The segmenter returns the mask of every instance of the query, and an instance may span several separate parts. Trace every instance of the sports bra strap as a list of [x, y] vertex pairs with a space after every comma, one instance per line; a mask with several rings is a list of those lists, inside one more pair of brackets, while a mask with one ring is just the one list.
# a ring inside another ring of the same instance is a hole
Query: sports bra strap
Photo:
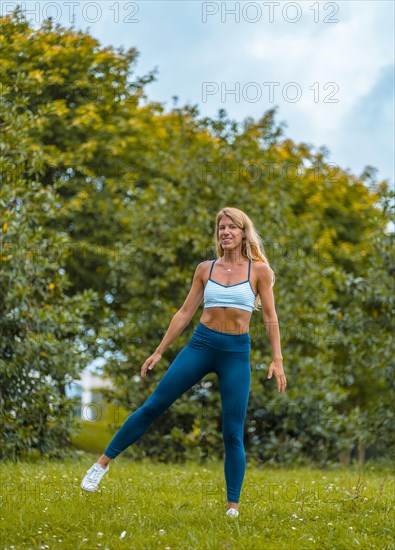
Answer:
[[248, 280], [250, 280], [250, 273], [251, 261], [249, 258], [248, 276]]
[[211, 273], [215, 262], [216, 261], [215, 259], [212, 263], [209, 275], [209, 279], [211, 277]]

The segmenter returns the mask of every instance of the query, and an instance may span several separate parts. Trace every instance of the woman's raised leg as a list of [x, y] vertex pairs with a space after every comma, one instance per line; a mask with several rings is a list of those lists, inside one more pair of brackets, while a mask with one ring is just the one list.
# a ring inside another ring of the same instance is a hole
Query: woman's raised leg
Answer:
[[213, 358], [210, 348], [196, 349], [187, 344], [178, 354], [161, 379], [152, 394], [139, 409], [129, 416], [111, 441], [104, 452], [105, 456], [112, 459], [141, 437], [155, 419], [159, 417], [175, 400], [212, 370]]

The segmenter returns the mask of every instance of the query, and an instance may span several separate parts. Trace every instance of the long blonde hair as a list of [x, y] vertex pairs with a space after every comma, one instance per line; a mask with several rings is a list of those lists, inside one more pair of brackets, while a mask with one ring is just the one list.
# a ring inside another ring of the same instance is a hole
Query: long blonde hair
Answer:
[[[237, 226], [245, 231], [245, 239], [243, 239], [242, 250], [242, 255], [251, 260], [260, 260], [267, 264], [272, 273], [272, 287], [275, 282], [275, 275], [264, 252], [262, 240], [254, 226], [252, 221], [242, 210], [232, 207], [226, 207], [217, 212], [214, 235], [214, 248], [218, 258], [224, 256], [224, 252], [219, 239], [219, 224], [221, 219], [224, 215], [230, 217]], [[259, 293], [255, 299], [254, 310], [258, 310], [262, 306]]]

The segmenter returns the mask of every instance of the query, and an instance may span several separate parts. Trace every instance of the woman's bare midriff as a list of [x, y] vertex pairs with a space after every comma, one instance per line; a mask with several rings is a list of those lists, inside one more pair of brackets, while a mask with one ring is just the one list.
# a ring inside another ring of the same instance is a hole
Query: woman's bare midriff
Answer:
[[[200, 320], [201, 323], [213, 330], [230, 334], [243, 334], [249, 332], [249, 324], [252, 313], [248, 311], [241, 309], [229, 307], [212, 307], [210, 308], [204, 308]], [[247, 262], [241, 262], [233, 268], [232, 280], [223, 280], [228, 274], [225, 270], [216, 272], [216, 281], [225, 285], [231, 285], [245, 280]], [[206, 286], [212, 261], [208, 261], [203, 283]], [[255, 285], [253, 270], [251, 267], [250, 279], [253, 290]]]
[[213, 307], [211, 308], [205, 308], [200, 319], [200, 322], [209, 328], [216, 331], [232, 334], [243, 334], [249, 332], [249, 322], [251, 317], [251, 313], [247, 311], [235, 308], [221, 307]]

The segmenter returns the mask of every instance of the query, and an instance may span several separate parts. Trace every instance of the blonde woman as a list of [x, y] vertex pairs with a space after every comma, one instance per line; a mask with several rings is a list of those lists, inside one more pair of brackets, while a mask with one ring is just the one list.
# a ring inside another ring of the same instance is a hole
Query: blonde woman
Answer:
[[273, 358], [269, 367], [268, 378], [275, 376], [279, 393], [285, 391], [287, 382], [283, 369], [279, 329], [272, 288], [274, 284], [274, 274], [263, 252], [262, 242], [250, 218], [242, 211], [236, 208], [228, 207], [219, 211], [216, 217], [214, 238], [217, 259], [202, 261], [196, 268], [191, 288], [183, 305], [172, 318], [164, 338], [151, 356], [147, 358], [141, 368], [141, 377], [145, 377], [148, 370], [152, 370], [164, 352], [189, 324], [203, 299], [204, 307], [199, 323], [187, 345], [180, 351], [159, 382], [156, 388], [143, 405], [128, 417], [97, 462], [86, 473], [81, 485], [85, 491], [95, 491], [102, 477], [109, 469], [109, 462], [142, 436], [154, 420], [158, 418], [180, 396], [209, 373], [215, 372], [218, 377], [222, 408], [222, 430], [225, 449], [224, 470], [227, 494], [227, 515], [238, 517], [238, 506], [246, 465], [243, 436], [250, 386], [250, 346], [249, 323], [253, 310], [262, 307], [263, 320], [272, 346]]

